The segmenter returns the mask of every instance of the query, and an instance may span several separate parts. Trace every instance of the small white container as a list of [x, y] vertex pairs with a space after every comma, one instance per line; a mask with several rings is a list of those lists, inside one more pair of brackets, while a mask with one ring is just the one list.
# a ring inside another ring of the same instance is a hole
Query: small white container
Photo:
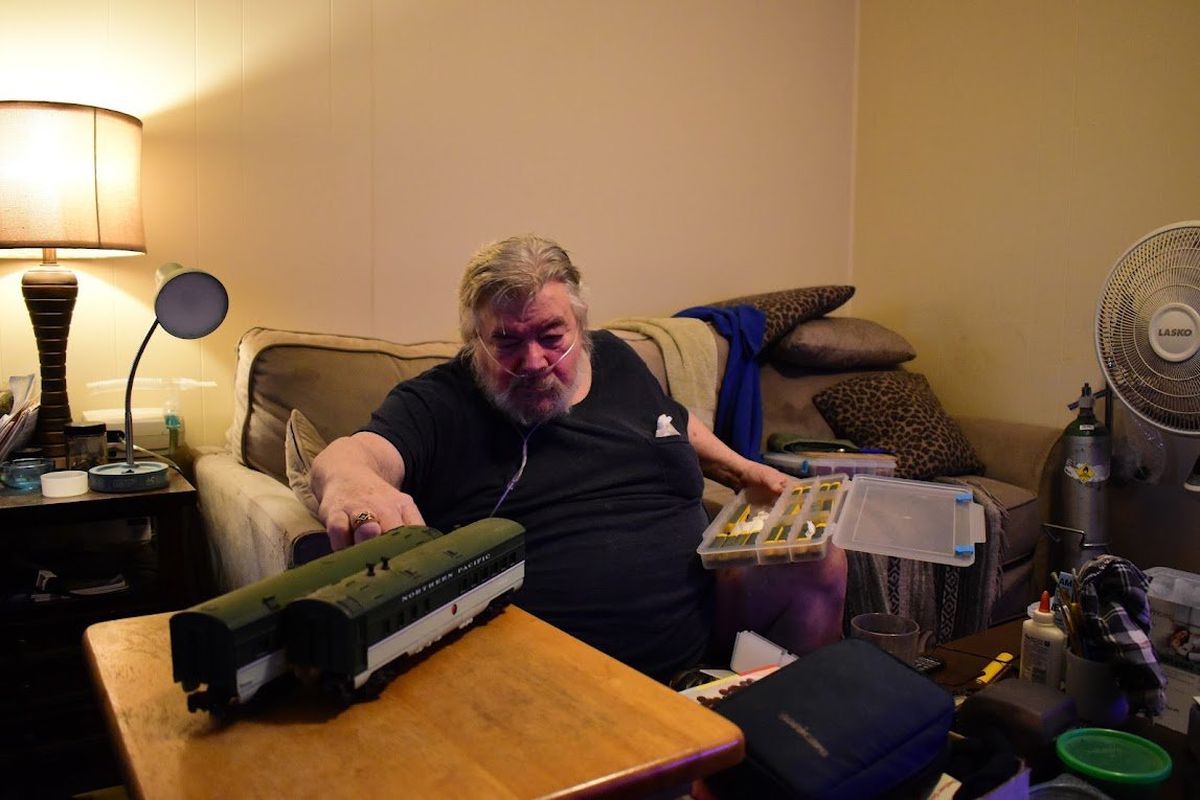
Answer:
[[48, 472], [41, 476], [41, 489], [44, 497], [54, 498], [69, 497], [83, 494], [88, 491], [88, 477], [86, 472], [75, 470], [64, 470], [66, 471]]

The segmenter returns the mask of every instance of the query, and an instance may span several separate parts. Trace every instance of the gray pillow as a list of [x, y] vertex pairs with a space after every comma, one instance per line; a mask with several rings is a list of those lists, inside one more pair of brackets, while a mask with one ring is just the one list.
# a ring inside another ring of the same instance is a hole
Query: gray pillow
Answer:
[[797, 366], [831, 370], [864, 369], [890, 367], [915, 358], [916, 352], [910, 342], [898, 333], [873, 321], [849, 317], [823, 317], [796, 325], [769, 353], [772, 360]]

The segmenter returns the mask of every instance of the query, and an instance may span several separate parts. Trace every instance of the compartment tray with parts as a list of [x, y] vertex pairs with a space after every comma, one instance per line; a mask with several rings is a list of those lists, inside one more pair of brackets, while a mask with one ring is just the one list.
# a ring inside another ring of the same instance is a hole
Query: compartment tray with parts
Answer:
[[975, 546], [985, 541], [986, 527], [982, 505], [974, 502], [970, 487], [878, 476], [835, 474], [790, 481], [779, 496], [765, 502], [752, 502], [743, 491], [721, 510], [706, 530], [697, 551], [705, 568], [792, 562], [824, 558], [831, 540], [841, 548], [962, 567], [975, 563]]
[[743, 490], [719, 512], [705, 532], [698, 551], [705, 567], [710, 568], [750, 564], [766, 564], [819, 559], [825, 557], [831, 532], [830, 526], [841, 504], [848, 479], [846, 474], [833, 474], [814, 478], [790, 481], [779, 496], [762, 503], [752, 501]]

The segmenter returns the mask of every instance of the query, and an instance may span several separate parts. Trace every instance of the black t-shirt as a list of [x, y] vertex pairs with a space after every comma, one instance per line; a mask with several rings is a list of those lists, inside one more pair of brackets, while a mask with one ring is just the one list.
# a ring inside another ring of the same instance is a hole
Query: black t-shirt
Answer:
[[710, 633], [713, 580], [694, 553], [707, 521], [701, 502], [703, 481], [697, 456], [687, 437], [687, 410], [666, 395], [634, 350], [607, 331], [593, 333], [592, 382], [588, 395], [567, 414], [538, 426], [531, 433], [494, 408], [475, 383], [469, 365], [460, 357], [394, 387], [365, 429], [387, 438], [403, 456], [406, 474], [401, 488], [414, 497], [427, 523], [445, 532], [489, 515], [522, 462], [522, 441], [528, 434], [526, 467], [521, 477], [495, 514], [521, 523], [527, 530], [526, 580], [516, 600], [519, 606], [649, 675], [661, 678], [701, 660]]

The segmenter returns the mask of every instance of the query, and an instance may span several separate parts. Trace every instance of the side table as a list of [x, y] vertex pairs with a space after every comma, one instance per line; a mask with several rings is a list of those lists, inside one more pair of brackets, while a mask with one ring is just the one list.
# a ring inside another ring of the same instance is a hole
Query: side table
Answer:
[[[931, 676], [943, 687], [955, 694], [973, 690], [975, 678], [997, 653], [1009, 652], [1019, 659], [1022, 620], [1015, 620], [939, 646], [933, 652], [946, 661], [946, 667]], [[1120, 728], [1159, 744], [1169, 753], [1173, 762], [1172, 774], [1161, 787], [1157, 796], [1161, 798], [1192, 798], [1200, 796], [1200, 767], [1188, 749], [1184, 735], [1168, 728], [1154, 724], [1144, 717], [1132, 717]], [[1017, 680], [1018, 660], [1014, 662], [1005, 680]]]
[[[0, 487], [0, 577], [6, 590], [0, 598], [0, 771], [5, 775], [0, 796], [63, 796], [116, 783], [122, 779], [105, 730], [104, 719], [88, 677], [82, 646], [83, 629], [97, 622], [191, 605], [203, 598], [208, 574], [208, 556], [202, 552], [195, 521], [196, 490], [186, 479], [174, 472], [167, 487], [159, 490], [120, 494], [87, 493], [68, 498], [45, 498], [38, 492], [20, 492]], [[130, 587], [125, 591], [42, 601], [32, 594], [35, 570], [52, 541], [64, 560], [91, 564], [97, 558], [118, 564]], [[86, 524], [150, 517], [155, 538], [149, 542], [125, 542], [94, 553]], [[81, 529], [69, 531], [72, 543], [59, 544], [47, 529], [79, 524]]]
[[193, 534], [193, 518], [197, 494], [195, 488], [177, 472], [172, 472], [169, 485], [163, 489], [123, 493], [99, 493], [91, 491], [74, 497], [46, 498], [38, 492], [18, 492], [5, 488], [0, 490], [0, 530], [3, 536], [33, 535], [29, 532], [39, 526], [93, 522], [145, 516], [155, 519], [160, 575], [165, 607], [176, 608], [193, 604], [201, 599], [208, 570], [207, 557], [196, 558], [198, 547]]

